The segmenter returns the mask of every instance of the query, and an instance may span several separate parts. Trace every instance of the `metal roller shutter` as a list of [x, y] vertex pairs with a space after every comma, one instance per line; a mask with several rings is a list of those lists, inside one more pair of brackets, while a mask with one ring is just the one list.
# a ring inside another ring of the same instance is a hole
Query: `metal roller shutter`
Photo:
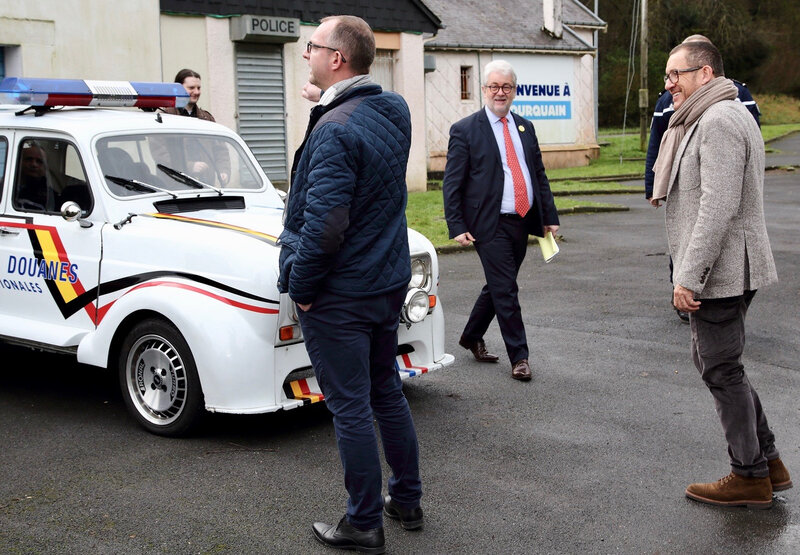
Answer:
[[238, 132], [249, 146], [267, 175], [274, 184], [279, 185], [288, 183], [284, 96], [284, 82], [282, 52], [282, 46], [238, 44], [236, 50], [236, 73], [238, 97]]

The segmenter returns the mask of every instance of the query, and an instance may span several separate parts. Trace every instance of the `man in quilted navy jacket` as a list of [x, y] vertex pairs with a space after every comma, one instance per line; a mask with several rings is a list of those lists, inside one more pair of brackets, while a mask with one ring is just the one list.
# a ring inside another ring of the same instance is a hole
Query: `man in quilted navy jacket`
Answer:
[[[410, 114], [405, 101], [397, 94], [383, 91], [368, 75], [375, 53], [374, 35], [365, 21], [353, 16], [335, 16], [323, 19], [309, 41], [304, 56], [310, 67], [310, 82], [325, 91], [312, 113], [304, 142], [295, 154], [281, 243], [279, 287], [296, 302], [307, 349], [327, 405], [334, 416], [334, 425], [349, 498], [346, 513], [337, 526], [316, 522], [312, 530], [319, 541], [332, 547], [375, 553], [384, 553], [383, 514], [399, 520], [405, 529], [417, 529], [423, 525], [416, 431], [395, 365], [399, 316], [410, 276], [410, 261], [405, 213], [407, 194], [405, 178], [411, 137]], [[382, 495], [382, 471], [373, 417], [379, 424], [384, 453], [392, 472], [385, 500]]]

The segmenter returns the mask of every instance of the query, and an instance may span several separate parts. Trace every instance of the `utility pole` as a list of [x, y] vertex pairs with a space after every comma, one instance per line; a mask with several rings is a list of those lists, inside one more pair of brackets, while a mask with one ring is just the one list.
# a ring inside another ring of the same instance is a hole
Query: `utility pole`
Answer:
[[[594, 111], [595, 133], [595, 143], [599, 143], [599, 33], [596, 29], [593, 33], [593, 45], [595, 49], [595, 55], [593, 60], [594, 90]], [[599, 20], [599, 0], [594, 0], [594, 14]]]
[[646, 151], [648, 120], [648, 49], [647, 44], [648, 38], [647, 15], [647, 0], [641, 0], [641, 17], [640, 72], [641, 76], [639, 94], [640, 122], [640, 151]]

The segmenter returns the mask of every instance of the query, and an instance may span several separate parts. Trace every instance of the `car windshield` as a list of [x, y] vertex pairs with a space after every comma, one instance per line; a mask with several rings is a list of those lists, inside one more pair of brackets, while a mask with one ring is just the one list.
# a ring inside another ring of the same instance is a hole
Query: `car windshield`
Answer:
[[[108, 187], [113, 194], [120, 196], [142, 195], [155, 191], [168, 191], [172, 192], [207, 188], [211, 190], [256, 190], [263, 186], [262, 178], [240, 145], [232, 139], [222, 136], [180, 133], [160, 134], [153, 133], [106, 137], [97, 141], [96, 146], [97, 157]], [[131, 181], [151, 186], [132, 186]]]

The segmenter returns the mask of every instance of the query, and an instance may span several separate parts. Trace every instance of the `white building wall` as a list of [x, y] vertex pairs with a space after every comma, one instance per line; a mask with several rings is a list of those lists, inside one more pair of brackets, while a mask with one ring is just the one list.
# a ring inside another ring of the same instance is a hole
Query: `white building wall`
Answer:
[[595, 114], [594, 105], [596, 101], [594, 94], [594, 58], [590, 55], [584, 55], [576, 60], [576, 72], [579, 91], [577, 98], [578, 105], [576, 109], [579, 125], [578, 124], [577, 144], [588, 145], [597, 145], [597, 139], [595, 135]]
[[[493, 59], [504, 59], [514, 64], [515, 60], [548, 58], [567, 65], [572, 89], [573, 116], [570, 133], [575, 142], [564, 143], [548, 132], [551, 123], [533, 121], [548, 167], [558, 167], [587, 164], [590, 156], [596, 155], [597, 143], [595, 132], [594, 112], [593, 59], [592, 55], [542, 54], [530, 54], [506, 52], [466, 52], [433, 50], [427, 53], [436, 57], [436, 70], [425, 75], [428, 158], [428, 170], [433, 171], [444, 171], [450, 126], [457, 121], [479, 109], [483, 104], [480, 83], [484, 66]], [[473, 66], [473, 97], [468, 100], [461, 100], [460, 70], [462, 66]], [[592, 39], [591, 33], [586, 31], [584, 39]]]
[[309, 70], [307, 62], [302, 56], [307, 43], [317, 27], [316, 25], [300, 25], [300, 39], [295, 43], [288, 43], [284, 45], [284, 75], [286, 91], [285, 102], [287, 115], [286, 119], [287, 147], [289, 159], [289, 170], [296, 150], [302, 143], [307, 127], [311, 110], [316, 103], [304, 99], [301, 94], [302, 88], [309, 80]]
[[[199, 105], [212, 113], [218, 122], [237, 130], [237, 114], [235, 44], [230, 37], [230, 18], [160, 14], [158, 0], [131, 0], [121, 3], [86, 0], [38, 0], [34, 2], [0, 0], [0, 44], [6, 46], [6, 64], [9, 76], [149, 81], [172, 81], [179, 69], [190, 68], [202, 75], [202, 93]], [[395, 51], [394, 87], [408, 102], [412, 119], [412, 142], [407, 178], [409, 190], [425, 190], [427, 179], [426, 113], [423, 64], [424, 49], [422, 35], [410, 33], [381, 33]], [[300, 40], [283, 45], [288, 165], [304, 136], [312, 103], [301, 97], [301, 90], [308, 78], [308, 66], [301, 53], [317, 26], [300, 25]]]
[[[228, 18], [219, 18], [205, 17], [205, 52], [207, 56], [207, 70], [208, 80], [203, 80], [203, 95], [206, 96], [203, 105], [208, 107], [217, 122], [237, 131], [237, 117], [235, 44], [230, 39], [230, 26]], [[196, 70], [204, 77], [204, 73]]]
[[[409, 106], [412, 123], [412, 140], [407, 173], [407, 183], [409, 191], [425, 191], [427, 184], [427, 175], [425, 129], [425, 90], [419, 85], [423, 80], [423, 61], [424, 53], [421, 35], [406, 33], [391, 34], [382, 32], [378, 47], [395, 46], [395, 52], [393, 80], [395, 92], [402, 95]], [[285, 100], [289, 167], [296, 150], [302, 143], [307, 128], [310, 112], [315, 104], [302, 97], [301, 92], [309, 77], [308, 64], [302, 56], [306, 45], [317, 26], [302, 25], [300, 29], [300, 38], [297, 42], [284, 44], [284, 75], [286, 91]]]
[[409, 106], [412, 126], [412, 139], [406, 178], [409, 191], [425, 191], [427, 187], [427, 155], [425, 129], [426, 125], [425, 110], [424, 70], [424, 52], [422, 36], [418, 34], [400, 33], [400, 48], [395, 57], [395, 75], [394, 80], [395, 92], [403, 96]]
[[[125, 2], [100, 2], [89, 0], [38, 0], [34, 1], [2, 0], [0, 4], [0, 43], [9, 47], [9, 76], [116, 80], [161, 81], [161, 50], [159, 40], [159, 0], [132, 0]], [[12, 70], [19, 75], [10, 75]]]
[[[477, 52], [463, 53], [435, 52], [431, 54], [435, 56], [436, 70], [425, 75], [425, 87], [426, 129], [428, 153], [428, 168], [433, 171], [443, 171], [445, 163], [449, 137], [449, 130], [452, 124], [478, 110], [483, 105], [480, 87], [482, 66], [492, 59], [488, 56], [480, 57]], [[461, 100], [461, 83], [460, 78], [462, 66], [472, 67], [472, 99]]]

